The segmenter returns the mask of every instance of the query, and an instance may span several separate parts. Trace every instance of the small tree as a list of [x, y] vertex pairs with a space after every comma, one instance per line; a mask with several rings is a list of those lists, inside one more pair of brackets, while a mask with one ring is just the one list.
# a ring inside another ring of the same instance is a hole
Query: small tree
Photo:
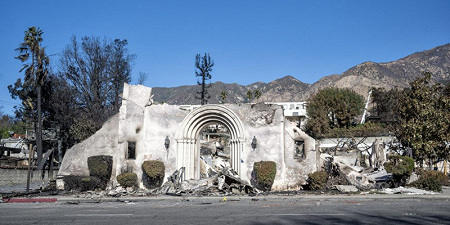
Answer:
[[309, 119], [306, 124], [306, 130], [312, 137], [320, 137], [328, 133], [331, 129], [349, 127], [354, 123], [357, 116], [361, 114], [364, 107], [364, 97], [349, 89], [327, 88], [321, 90], [308, 101], [307, 112]]
[[195, 65], [196, 69], [195, 74], [196, 72], [196, 76], [201, 78], [201, 81], [198, 81], [198, 85], [201, 85], [201, 91], [197, 92], [197, 94], [196, 98], [200, 100], [201, 100], [201, 105], [207, 104], [208, 100], [210, 96], [207, 89], [211, 87], [211, 85], [210, 84], [206, 84], [206, 81], [210, 80], [212, 77], [210, 73], [214, 64], [209, 54], [205, 53], [203, 57], [201, 57], [199, 53], [196, 56]]
[[411, 158], [407, 156], [395, 155], [389, 155], [388, 157], [388, 161], [383, 164], [385, 168], [388, 173], [392, 173], [393, 176], [394, 186], [397, 187], [400, 185], [405, 185], [407, 180], [411, 175], [414, 169], [414, 160]]
[[439, 84], [432, 84], [431, 77], [431, 73], [424, 73], [424, 76], [418, 78], [410, 84], [410, 88], [405, 90], [403, 95], [401, 95], [396, 108], [396, 120], [392, 126], [392, 130], [403, 147], [412, 149], [413, 157], [417, 160], [428, 160], [430, 169], [432, 166], [432, 162], [438, 158], [444, 159], [448, 158], [450, 149], [448, 144], [450, 139], [450, 95], [446, 88]]
[[382, 88], [373, 88], [372, 91], [372, 107], [370, 110], [370, 114], [377, 117], [379, 122], [387, 124], [391, 124], [397, 120], [396, 109], [397, 106], [403, 97], [401, 96], [405, 93], [401, 90], [397, 89], [392, 89], [387, 91]]

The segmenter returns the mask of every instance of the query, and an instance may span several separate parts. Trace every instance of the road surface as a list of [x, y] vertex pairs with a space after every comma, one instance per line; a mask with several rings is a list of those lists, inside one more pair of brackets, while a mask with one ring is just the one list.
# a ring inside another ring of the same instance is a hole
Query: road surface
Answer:
[[287, 198], [280, 197], [268, 199], [261, 198], [233, 199], [224, 200], [206, 198], [159, 200], [155, 199], [150, 201], [138, 202], [72, 203], [68, 202], [44, 203], [0, 203], [0, 224], [103, 224], [107, 225], [124, 224], [162, 224], [166, 225], [177, 224], [295, 224], [418, 224], [450, 224], [450, 202], [445, 199], [389, 199], [327, 199], [326, 197], [319, 199]]

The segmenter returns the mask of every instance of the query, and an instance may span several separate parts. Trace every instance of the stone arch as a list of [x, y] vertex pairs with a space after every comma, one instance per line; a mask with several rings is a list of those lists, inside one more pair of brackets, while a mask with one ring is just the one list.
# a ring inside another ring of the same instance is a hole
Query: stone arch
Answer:
[[234, 112], [222, 105], [206, 105], [195, 109], [186, 116], [183, 121], [181, 127], [176, 136], [177, 146], [177, 168], [179, 169], [183, 167], [185, 168], [184, 179], [200, 179], [200, 147], [198, 137], [202, 128], [207, 125], [213, 123], [219, 123], [224, 125], [230, 133], [231, 138], [230, 143], [230, 163], [232, 168], [241, 176], [241, 154], [244, 150], [245, 137], [244, 136], [244, 128], [241, 121]]

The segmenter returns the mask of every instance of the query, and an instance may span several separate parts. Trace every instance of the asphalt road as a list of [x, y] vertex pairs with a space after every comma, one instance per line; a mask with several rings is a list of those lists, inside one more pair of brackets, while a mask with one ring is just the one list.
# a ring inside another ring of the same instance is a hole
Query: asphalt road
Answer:
[[175, 224], [286, 224], [418, 224], [450, 224], [450, 202], [446, 199], [348, 199], [304, 199], [300, 198], [244, 199], [238, 199], [223, 201], [217, 199], [199, 198], [186, 200], [181, 198], [168, 200], [154, 200], [142, 202], [118, 202], [84, 203], [73, 204], [68, 202], [62, 203], [0, 203], [0, 224], [105, 224], [109, 225], [122, 224], [162, 224], [166, 225]]

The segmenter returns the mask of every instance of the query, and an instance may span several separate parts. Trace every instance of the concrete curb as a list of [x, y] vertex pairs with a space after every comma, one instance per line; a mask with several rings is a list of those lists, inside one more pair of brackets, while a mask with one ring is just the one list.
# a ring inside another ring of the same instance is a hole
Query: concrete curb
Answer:
[[113, 202], [122, 202], [126, 203], [131, 202], [146, 202], [169, 201], [211, 201], [215, 202], [230, 201], [228, 202], [237, 201], [267, 201], [284, 199], [282, 200], [294, 200], [298, 201], [303, 200], [317, 200], [321, 201], [334, 200], [358, 200], [360, 201], [365, 200], [369, 201], [370, 200], [396, 199], [403, 200], [415, 199], [432, 200], [450, 200], [450, 195], [417, 195], [395, 194], [371, 194], [369, 195], [293, 195], [285, 196], [281, 195], [265, 196], [221, 196], [223, 197], [216, 196], [212, 197], [204, 196], [200, 197], [190, 196], [166, 196], [144, 197], [114, 197], [92, 198], [81, 198], [61, 196], [62, 197], [56, 197], [58, 203], [90, 203]]
[[[29, 197], [15, 197], [11, 198], [10, 202], [24, 202], [28, 203], [35, 202], [46, 202], [69, 203], [77, 204], [82, 203], [120, 202], [146, 202], [169, 201], [207, 201], [220, 202], [225, 200], [228, 201], [263, 201], [280, 200], [299, 201], [303, 200], [324, 201], [356, 200], [361, 201], [392, 199], [407, 200], [411, 199], [434, 200], [450, 200], [450, 187], [444, 186], [443, 188], [443, 192], [435, 194], [423, 193], [425, 194], [367, 194], [325, 194], [316, 193], [318, 194], [276, 194], [249, 196], [250, 195], [210, 196], [174, 196], [168, 195], [146, 196], [133, 196], [111, 197], [110, 196], [102, 197], [95, 196], [90, 198], [88, 197], [78, 197], [71, 195], [52, 195]], [[9, 198], [4, 198], [6, 202]], [[45, 199], [47, 199], [53, 199], [51, 201]]]
[[450, 201], [450, 195], [442, 195], [438, 194], [434, 195], [417, 195], [395, 194], [371, 194], [369, 195], [290, 195], [282, 196], [284, 195], [252, 196], [221, 196], [223, 197], [215, 196], [214, 197], [204, 196], [199, 197], [193, 196], [170, 196], [162, 195], [164, 196], [140, 197], [113, 197], [91, 198], [80, 198], [67, 196], [39, 197], [28, 198], [26, 197], [16, 197], [8, 199], [4, 199], [3, 203], [64, 203], [68, 204], [95, 203], [117, 202], [121, 203], [142, 202], [175, 201], [210, 202], [222, 202], [245, 201], [272, 201], [276, 200], [293, 201], [310, 201], [363, 201], [390, 200], [394, 199], [403, 200], [411, 200]]
[[2, 203], [50, 203], [57, 202], [57, 198], [4, 198], [2, 201]]

